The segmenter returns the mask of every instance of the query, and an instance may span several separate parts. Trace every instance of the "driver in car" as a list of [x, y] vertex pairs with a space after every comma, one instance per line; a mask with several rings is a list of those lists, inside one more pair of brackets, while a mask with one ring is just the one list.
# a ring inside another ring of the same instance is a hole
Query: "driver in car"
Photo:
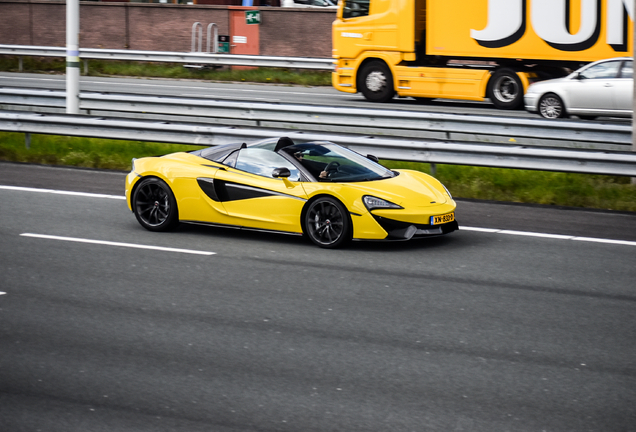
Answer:
[[[305, 160], [302, 151], [294, 153], [295, 158], [300, 161], [304, 167], [308, 169], [311, 173], [315, 175], [318, 170], [316, 166], [317, 162], [313, 161]], [[327, 166], [325, 163], [324, 167], [318, 168], [321, 170], [318, 176], [319, 179], [328, 179], [328, 171], [323, 169]]]

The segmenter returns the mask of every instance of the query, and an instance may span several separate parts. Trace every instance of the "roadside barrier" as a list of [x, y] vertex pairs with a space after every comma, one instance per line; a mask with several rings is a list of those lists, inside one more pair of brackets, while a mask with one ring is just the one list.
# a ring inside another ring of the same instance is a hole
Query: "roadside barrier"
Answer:
[[208, 146], [243, 141], [247, 142], [270, 137], [288, 136], [295, 141], [327, 140], [343, 145], [362, 154], [373, 154], [382, 159], [465, 165], [596, 174], [618, 175], [636, 177], [636, 153], [619, 151], [611, 152], [597, 150], [541, 148], [523, 146], [414, 139], [391, 137], [375, 137], [324, 132], [299, 132], [287, 129], [242, 127], [232, 126], [205, 126], [201, 124], [181, 123], [139, 119], [135, 120], [116, 118], [95, 117], [83, 115], [0, 112], [0, 131], [46, 134], [160, 142]]

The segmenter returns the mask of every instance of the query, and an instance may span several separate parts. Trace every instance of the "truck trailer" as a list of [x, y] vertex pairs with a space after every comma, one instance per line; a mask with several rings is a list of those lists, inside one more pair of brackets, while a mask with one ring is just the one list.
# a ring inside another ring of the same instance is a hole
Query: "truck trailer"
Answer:
[[633, 56], [634, 0], [341, 0], [333, 26], [333, 55], [335, 67], [332, 77], [332, 86], [341, 91], [351, 93], [361, 92], [368, 101], [387, 102], [396, 95], [421, 100], [440, 98], [482, 101], [488, 98], [499, 109], [517, 109], [523, 107], [523, 96], [530, 83], [539, 80], [560, 77], [586, 63], [612, 57]]

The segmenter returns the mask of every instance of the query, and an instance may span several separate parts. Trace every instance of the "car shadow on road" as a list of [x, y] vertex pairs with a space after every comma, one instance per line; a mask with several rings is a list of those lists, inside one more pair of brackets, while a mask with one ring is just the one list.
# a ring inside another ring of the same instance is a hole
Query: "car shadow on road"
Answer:
[[[432, 249], [443, 249], [472, 246], [486, 239], [486, 236], [479, 240], [473, 236], [467, 236], [460, 230], [447, 235], [413, 239], [406, 241], [352, 241], [340, 249], [341, 251], [382, 253], [387, 252], [405, 252], [422, 251]], [[236, 242], [249, 242], [253, 241], [274, 244], [279, 246], [300, 247], [305, 247], [309, 250], [314, 248], [320, 249], [303, 236], [297, 235], [289, 235], [271, 232], [234, 228], [181, 223], [175, 232], [196, 234], [197, 235], [214, 237], [215, 239]]]

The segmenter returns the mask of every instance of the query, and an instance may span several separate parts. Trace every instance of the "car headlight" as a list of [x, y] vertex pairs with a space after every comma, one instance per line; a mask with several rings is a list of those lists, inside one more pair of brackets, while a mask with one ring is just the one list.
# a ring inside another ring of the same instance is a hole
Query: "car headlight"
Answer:
[[376, 209], [380, 208], [381, 209], [402, 209], [403, 207], [380, 198], [372, 196], [363, 196], [363, 201], [365, 205], [368, 210]]
[[442, 185], [444, 188], [449, 197], [452, 199], [452, 196], [449, 190], [442, 184]]

